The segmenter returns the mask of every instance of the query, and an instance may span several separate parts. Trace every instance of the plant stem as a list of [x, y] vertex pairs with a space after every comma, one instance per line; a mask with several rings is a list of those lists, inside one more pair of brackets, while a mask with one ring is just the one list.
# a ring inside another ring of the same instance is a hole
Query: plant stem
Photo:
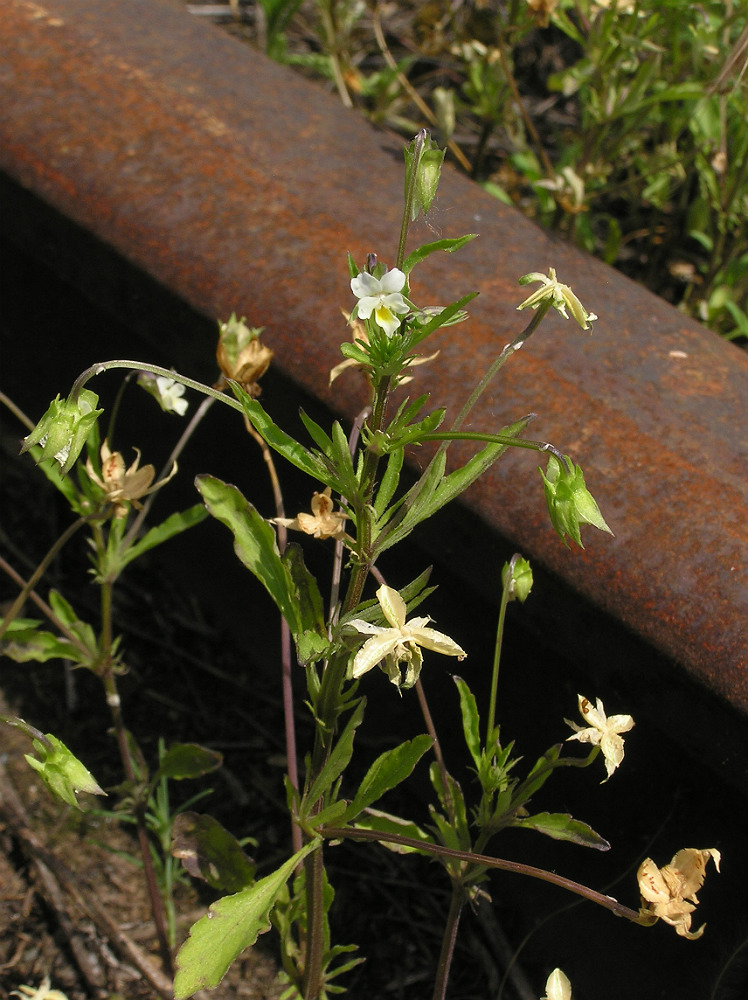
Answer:
[[[101, 585], [101, 605], [102, 619], [101, 648], [102, 658], [99, 675], [102, 681], [125, 777], [133, 789], [135, 803], [134, 808], [139, 847], [154, 924], [164, 971], [172, 978], [174, 973], [163, 900], [157, 884], [145, 818], [145, 804], [142, 800], [132, 759], [112, 662], [112, 583], [106, 580]], [[96, 541], [99, 551], [102, 544], [100, 534]]]
[[52, 546], [23, 587], [15, 600], [0, 622], [0, 639], [4, 634], [11, 623], [21, 610], [26, 600], [54, 558], [67, 542], [83, 525], [96, 519], [101, 515], [85, 515], [80, 517], [68, 527]]
[[243, 414], [244, 410], [239, 401], [219, 390], [184, 376], [175, 371], [151, 364], [135, 361], [118, 359], [94, 364], [79, 375], [72, 387], [69, 398], [76, 401], [80, 391], [90, 379], [109, 370], [120, 369], [129, 369], [148, 372], [155, 375], [161, 375], [222, 402], [232, 408]]
[[633, 910], [609, 896], [560, 875], [522, 863], [480, 854], [452, 849], [436, 844], [427, 844], [420, 840], [395, 834], [386, 834], [379, 831], [360, 829], [353, 827], [324, 827], [319, 832], [331, 839], [347, 838], [355, 840], [378, 841], [395, 844], [416, 849], [419, 853], [452, 858], [473, 864], [521, 874], [554, 884], [601, 906], [611, 911], [614, 915], [623, 917], [635, 923], [640, 923], [638, 911]]
[[465, 897], [463, 887], [459, 881], [452, 880], [452, 890], [449, 910], [443, 937], [441, 950], [437, 967], [437, 973], [432, 996], [434, 1000], [445, 1000], [450, 969], [458, 930]]
[[495, 645], [486, 735], [486, 749], [494, 731], [497, 697], [499, 668], [503, 641], [503, 634], [506, 610], [508, 603], [514, 568], [518, 555], [514, 554], [507, 568], [506, 577], [502, 587], [502, 593], [499, 612]]

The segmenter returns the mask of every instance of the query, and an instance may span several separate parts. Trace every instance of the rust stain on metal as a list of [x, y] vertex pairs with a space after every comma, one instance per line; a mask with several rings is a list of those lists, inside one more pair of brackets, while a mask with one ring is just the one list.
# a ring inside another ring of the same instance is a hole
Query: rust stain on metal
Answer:
[[[330, 393], [327, 376], [345, 329], [338, 307], [350, 306], [345, 267], [347, 250], [361, 262], [369, 250], [392, 262], [402, 187], [401, 142], [344, 110], [329, 95], [158, 0], [136, 8], [116, 0], [0, 1], [0, 167], [208, 315], [225, 316], [234, 310], [266, 328], [280, 366], [304, 388], [351, 416], [360, 404], [359, 384], [341, 380]], [[748, 358], [614, 272], [559, 243], [455, 173], [447, 170], [440, 195], [446, 234], [481, 233], [467, 249], [413, 275], [416, 299], [437, 303], [477, 288], [471, 323], [441, 334], [441, 357], [430, 373], [434, 405], [459, 406], [475, 378], [524, 321], [513, 309], [522, 297], [516, 277], [552, 265], [600, 317], [592, 337], [557, 318], [518, 354], [509, 370], [510, 390], [498, 385], [485, 395], [471, 425], [492, 431], [524, 412], [540, 413], [532, 431], [583, 462], [588, 481], [617, 533], [615, 540], [588, 539], [594, 553], [570, 554], [550, 530], [533, 477], [535, 461], [516, 455], [497, 465], [466, 501], [485, 521], [733, 704], [748, 712], [748, 435]]]

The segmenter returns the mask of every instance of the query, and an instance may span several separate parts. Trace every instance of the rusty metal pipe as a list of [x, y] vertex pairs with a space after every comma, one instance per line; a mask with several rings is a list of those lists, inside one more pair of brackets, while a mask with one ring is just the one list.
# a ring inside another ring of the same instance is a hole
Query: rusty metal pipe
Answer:
[[[172, 5], [158, 0], [0, 0], [0, 169], [207, 315], [225, 317], [233, 310], [265, 328], [285, 375], [348, 417], [360, 407], [359, 384], [341, 379], [330, 391], [327, 377], [345, 331], [338, 307], [351, 305], [345, 270], [346, 250], [362, 261], [370, 250], [392, 264], [402, 195], [401, 141], [340, 107], [333, 97]], [[555, 316], [511, 364], [509, 390], [500, 382], [483, 398], [470, 423], [473, 429], [495, 430], [524, 412], [539, 412], [533, 431], [579, 460], [616, 536], [589, 538], [586, 552], [567, 551], [552, 532], [528, 456], [511, 454], [470, 492], [465, 502], [475, 515], [609, 616], [743, 713], [748, 712], [748, 432], [748, 357], [614, 271], [549, 236], [448, 168], [440, 190], [438, 223], [448, 235], [481, 234], [467, 249], [414, 273], [414, 294], [419, 302], [441, 303], [477, 288], [469, 323], [439, 336], [440, 357], [429, 373], [433, 403], [458, 408], [475, 377], [519, 328], [517, 276], [552, 265], [600, 318], [591, 337]]]

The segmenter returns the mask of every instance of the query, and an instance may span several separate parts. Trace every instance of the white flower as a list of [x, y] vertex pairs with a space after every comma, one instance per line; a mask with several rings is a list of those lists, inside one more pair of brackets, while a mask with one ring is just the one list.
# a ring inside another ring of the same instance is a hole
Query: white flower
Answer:
[[591, 725], [586, 729], [568, 720], [564, 720], [576, 731], [568, 740], [577, 740], [600, 747], [604, 755], [607, 777], [606, 782], [624, 758], [624, 743], [620, 733], [629, 731], [634, 725], [634, 721], [630, 715], [617, 715], [607, 718], [600, 698], [596, 699], [596, 707], [582, 695], [578, 695], [579, 710], [584, 720]]
[[188, 408], [188, 401], [184, 398], [185, 386], [171, 378], [153, 374], [149, 372], [141, 372], [138, 377], [138, 384], [156, 399], [164, 412], [173, 412], [183, 417]]
[[[377, 598], [390, 628], [381, 627], [359, 619], [353, 620], [349, 624], [360, 632], [371, 636], [355, 656], [351, 670], [351, 676], [356, 679], [379, 664], [396, 687], [411, 688], [417, 681], [422, 662], [421, 647], [450, 656], [455, 656], [461, 660], [468, 654], [449, 637], [438, 631], [425, 627], [431, 619], [427, 616], [415, 618], [406, 624], [407, 607], [403, 599], [397, 591], [383, 584], [377, 592]], [[401, 677], [400, 662], [406, 663], [405, 678]]]
[[517, 307], [518, 312], [528, 306], [536, 309], [545, 299], [550, 299], [553, 306], [564, 318], [569, 319], [567, 309], [571, 311], [573, 317], [584, 331], [589, 329], [591, 322], [598, 318], [595, 314], [587, 311], [570, 287], [557, 280], [555, 269], [551, 267], [547, 276], [539, 272], [532, 272], [521, 277], [518, 282], [522, 285], [537, 281], [542, 282], [542, 287], [534, 292]]
[[572, 996], [570, 981], [560, 968], [556, 968], [549, 976], [546, 983], [546, 997], [542, 1000], [571, 1000]]
[[358, 299], [357, 315], [363, 319], [368, 319], [373, 313], [376, 324], [390, 337], [397, 329], [402, 321], [397, 317], [407, 314], [410, 308], [401, 293], [406, 281], [406, 275], [396, 267], [382, 274], [379, 279], [364, 271], [351, 279], [351, 290]]

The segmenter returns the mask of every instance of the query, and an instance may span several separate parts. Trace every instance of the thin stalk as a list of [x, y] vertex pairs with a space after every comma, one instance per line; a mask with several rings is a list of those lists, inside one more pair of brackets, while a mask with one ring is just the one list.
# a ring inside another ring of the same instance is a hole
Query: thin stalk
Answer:
[[498, 682], [506, 609], [509, 602], [511, 585], [514, 567], [518, 556], [515, 554], [510, 561], [503, 586], [498, 619], [491, 683], [489, 707], [486, 734], [486, 749], [494, 729], [497, 698]]
[[464, 905], [465, 897], [463, 888], [459, 881], [452, 880], [452, 890], [449, 909], [438, 962], [436, 978], [432, 996], [434, 1000], [445, 1000], [448, 981], [461, 915]]
[[499, 371], [514, 353], [522, 347], [525, 342], [537, 328], [551, 306], [550, 300], [543, 300], [538, 306], [526, 328], [513, 340], [504, 347], [498, 356], [474, 388], [452, 424], [452, 432], [457, 431], [462, 425], [479, 398]]
[[347, 838], [357, 840], [378, 841], [395, 844], [416, 849], [419, 853], [452, 858], [473, 864], [521, 874], [556, 885], [599, 905], [616, 915], [637, 923], [641, 923], [639, 912], [620, 903], [612, 897], [596, 891], [587, 886], [551, 872], [522, 863], [480, 854], [448, 848], [437, 844], [426, 844], [422, 841], [396, 834], [386, 834], [378, 831], [347, 827], [324, 827], [320, 832], [330, 839]]
[[[121, 701], [117, 688], [116, 679], [111, 660], [112, 638], [112, 584], [106, 580], [101, 586], [101, 603], [102, 625], [101, 641], [102, 661], [100, 676], [102, 681], [125, 777], [133, 788], [137, 789], [137, 779], [133, 764], [121, 707]], [[153, 864], [145, 817], [145, 806], [136, 790], [134, 811], [140, 852], [152, 914], [164, 971], [172, 978], [174, 972], [163, 900], [159, 890]], [[97, 548], [101, 542], [97, 537]]]
[[29, 431], [33, 431], [35, 425], [25, 413], [4, 393], [0, 389], [0, 401]]
[[22, 588], [15, 600], [0, 622], [0, 640], [5, 633], [10, 624], [18, 614], [32, 591], [52, 561], [67, 542], [82, 526], [97, 519], [100, 515], [85, 515], [80, 517], [68, 527], [52, 546], [29, 579]]
[[81, 390], [90, 379], [109, 370], [122, 369], [129, 369], [148, 372], [155, 375], [161, 375], [222, 402], [232, 408], [243, 414], [243, 408], [239, 401], [221, 391], [163, 367], [136, 361], [118, 359], [94, 364], [81, 373], [73, 384], [69, 398], [76, 401]]
[[[28, 596], [67, 640], [85, 656], [89, 655], [90, 651], [81, 641], [58, 617], [48, 603], [43, 600], [34, 589], [28, 589]], [[28, 584], [2, 556], [0, 556], [0, 568], [19, 586], [25, 590], [28, 588]]]
[[413, 143], [414, 149], [411, 168], [408, 178], [407, 183], [396, 262], [396, 267], [400, 268], [404, 261], [408, 230], [410, 225], [412, 208], [415, 195], [418, 171], [427, 134], [427, 129], [421, 129], [414, 138]]
[[[215, 401], [212, 397], [203, 400], [181, 435], [156, 479], [158, 481], [166, 477], [177, 461], [199, 424]], [[124, 538], [122, 544], [123, 550], [128, 548], [137, 537], [155, 499], [158, 494], [153, 492], [145, 501]]]
[[[282, 615], [280, 621], [282, 694], [284, 717], [284, 732], [288, 778], [293, 788], [298, 791], [299, 787], [298, 757], [295, 727], [293, 688], [291, 634], [287, 621]], [[245, 416], [245, 426], [247, 431], [260, 447], [272, 487], [277, 518], [285, 518], [285, 509], [282, 490], [271, 450], [258, 432], [253, 427]], [[297, 853], [302, 847], [302, 830], [291, 818], [291, 836], [293, 853]], [[287, 530], [285, 525], [278, 523], [277, 528], [278, 545], [281, 555], [285, 552], [287, 545]]]

